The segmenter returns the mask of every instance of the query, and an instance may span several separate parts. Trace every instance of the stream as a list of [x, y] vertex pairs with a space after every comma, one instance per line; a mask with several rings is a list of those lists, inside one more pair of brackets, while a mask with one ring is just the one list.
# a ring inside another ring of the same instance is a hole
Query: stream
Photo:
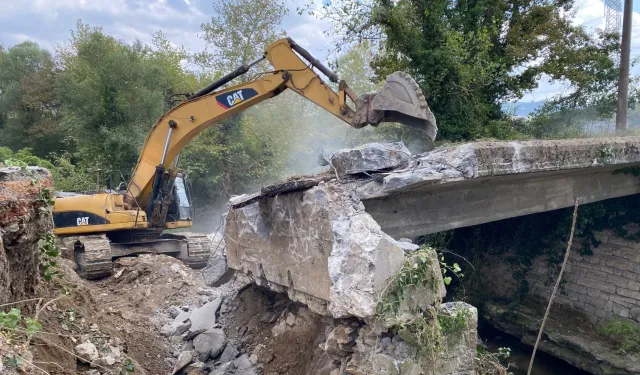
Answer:
[[[493, 328], [484, 323], [479, 326], [479, 332], [480, 336], [485, 343], [489, 351], [493, 352], [497, 352], [499, 347], [509, 347], [511, 350], [511, 357], [509, 361], [511, 365], [508, 369], [515, 375], [526, 375], [529, 364], [532, 348], [522, 343], [516, 338]], [[577, 368], [562, 360], [538, 350], [536, 353], [534, 365], [532, 371], [532, 375], [589, 375], [589, 373]]]

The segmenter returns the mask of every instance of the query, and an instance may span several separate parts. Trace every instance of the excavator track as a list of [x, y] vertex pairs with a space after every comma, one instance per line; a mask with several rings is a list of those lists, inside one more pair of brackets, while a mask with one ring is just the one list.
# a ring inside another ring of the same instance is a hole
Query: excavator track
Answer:
[[61, 238], [70, 255], [72, 255], [78, 267], [77, 272], [80, 276], [86, 279], [97, 279], [110, 276], [112, 272], [112, 259], [118, 257], [146, 253], [163, 253], [174, 256], [192, 268], [201, 268], [206, 266], [210, 254], [211, 242], [205, 234], [186, 232], [173, 234], [134, 236], [126, 237], [127, 242], [113, 242], [104, 234], [80, 236], [66, 236]]
[[97, 235], [77, 236], [68, 236], [61, 239], [69, 251], [72, 251], [74, 259], [78, 267], [77, 272], [80, 276], [86, 279], [96, 279], [110, 276], [112, 272], [112, 261], [110, 241], [105, 234], [95, 234]]
[[207, 263], [211, 249], [211, 242], [208, 237], [204, 234], [188, 232], [180, 232], [182, 233], [163, 234], [161, 238], [174, 239], [180, 239], [187, 242], [187, 251], [181, 251], [177, 258], [192, 268], [203, 268]]

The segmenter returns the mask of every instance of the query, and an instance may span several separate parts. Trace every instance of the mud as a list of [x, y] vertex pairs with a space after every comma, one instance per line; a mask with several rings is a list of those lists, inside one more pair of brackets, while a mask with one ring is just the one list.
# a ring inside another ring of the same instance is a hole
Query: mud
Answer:
[[257, 348], [263, 348], [257, 352], [257, 363], [262, 365], [264, 375], [289, 374], [325, 375], [340, 366], [340, 361], [318, 347], [325, 342], [325, 333], [331, 324], [330, 319], [311, 313], [306, 307], [292, 302], [284, 295], [274, 293], [262, 288], [251, 286], [242, 292], [237, 299], [230, 303], [222, 321], [227, 330], [231, 342], [249, 355]]

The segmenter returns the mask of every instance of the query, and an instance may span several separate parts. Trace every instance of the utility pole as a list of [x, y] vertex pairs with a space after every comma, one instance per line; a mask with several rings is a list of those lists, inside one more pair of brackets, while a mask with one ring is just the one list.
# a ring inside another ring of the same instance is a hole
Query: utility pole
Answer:
[[620, 64], [618, 86], [618, 97], [616, 117], [616, 131], [626, 131], [628, 128], [627, 120], [628, 104], [629, 68], [630, 60], [630, 45], [632, 29], [632, 0], [625, 0], [624, 5], [622, 32]]

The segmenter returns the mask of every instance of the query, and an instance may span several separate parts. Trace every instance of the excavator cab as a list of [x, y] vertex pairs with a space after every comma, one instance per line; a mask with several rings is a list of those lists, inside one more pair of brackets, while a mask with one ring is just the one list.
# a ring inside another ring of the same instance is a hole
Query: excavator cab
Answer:
[[185, 176], [181, 173], [178, 173], [173, 184], [173, 198], [170, 203], [165, 224], [166, 228], [185, 227], [190, 227], [194, 217], [193, 207], [190, 199], [191, 195]]

